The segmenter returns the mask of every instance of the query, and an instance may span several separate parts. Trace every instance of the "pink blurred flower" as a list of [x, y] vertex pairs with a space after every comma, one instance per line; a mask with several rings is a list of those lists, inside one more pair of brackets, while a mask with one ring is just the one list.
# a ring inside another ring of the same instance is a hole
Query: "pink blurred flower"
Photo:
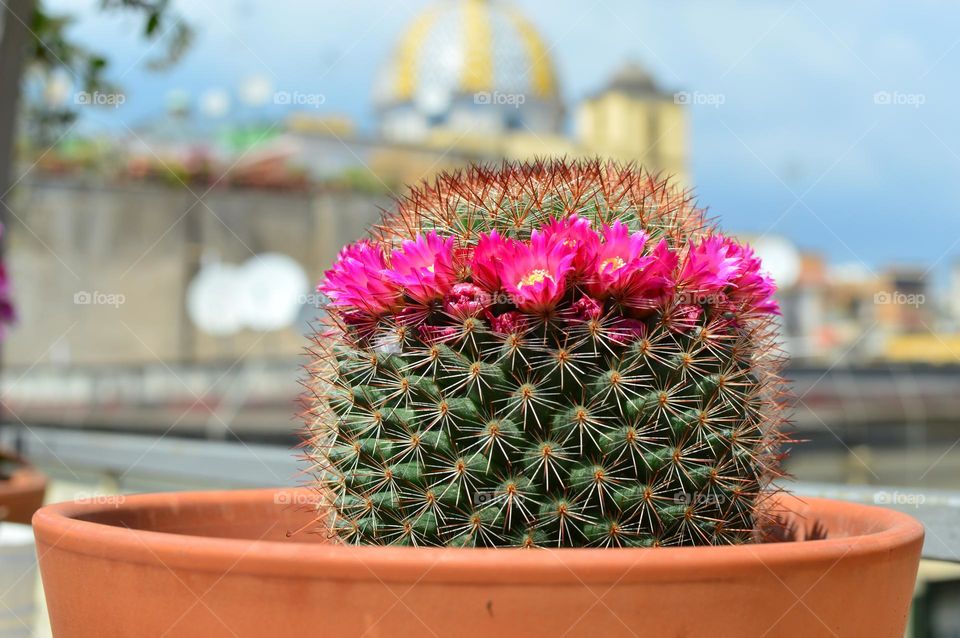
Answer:
[[477, 316], [492, 304], [493, 298], [490, 293], [471, 283], [457, 283], [452, 286], [450, 292], [444, 297], [444, 308], [447, 313], [458, 319]]
[[[5, 263], [0, 262], [0, 339], [5, 339], [8, 327], [16, 322], [17, 318], [15, 307], [13, 303], [11, 287]], [[0, 233], [2, 233], [2, 226], [0, 226]]]
[[678, 333], [687, 332], [697, 326], [704, 313], [703, 309], [700, 305], [694, 304], [680, 304], [673, 308], [670, 315], [670, 329]]
[[342, 249], [333, 267], [324, 273], [324, 279], [318, 286], [317, 290], [327, 296], [331, 301], [331, 306], [342, 309], [353, 319], [359, 319], [365, 316], [379, 316], [395, 309], [400, 301], [399, 287], [384, 279], [382, 272], [386, 266], [382, 249], [363, 239]]
[[453, 254], [455, 241], [453, 237], [444, 239], [432, 231], [425, 236], [418, 233], [415, 241], [407, 240], [402, 243], [401, 248], [392, 252], [390, 259], [390, 266], [384, 271], [384, 275], [388, 280], [401, 287], [408, 296], [422, 304], [428, 304], [443, 297], [457, 280]]
[[526, 317], [522, 313], [515, 311], [507, 311], [496, 317], [491, 313], [487, 312], [487, 317], [490, 323], [491, 331], [501, 334], [511, 334], [522, 331], [525, 327], [526, 321]]
[[548, 241], [559, 242], [576, 253], [572, 263], [572, 276], [579, 280], [589, 277], [594, 272], [598, 251], [600, 247], [600, 240], [596, 232], [592, 229], [590, 221], [574, 214], [562, 219], [553, 219], [541, 229]]
[[603, 313], [603, 305], [594, 298], [587, 296], [583, 296], [571, 305], [577, 319], [585, 320], [598, 319]]
[[515, 242], [500, 263], [500, 277], [504, 289], [512, 295], [514, 304], [522, 311], [536, 313], [550, 312], [562, 298], [566, 290], [566, 279], [572, 268], [575, 253], [570, 247], [558, 242], [549, 241], [545, 234], [534, 230], [529, 243]]
[[609, 336], [610, 340], [621, 345], [629, 344], [642, 339], [647, 335], [647, 328], [646, 324], [639, 320], [628, 318], [622, 318], [614, 323], [610, 331]]
[[618, 221], [604, 229], [604, 239], [598, 254], [595, 274], [587, 283], [587, 291], [598, 300], [613, 296], [623, 306], [642, 311], [654, 308], [666, 302], [674, 292], [674, 273], [678, 259], [665, 240], [661, 240], [649, 255], [643, 255], [648, 236], [642, 231], [630, 234], [627, 226]]
[[735, 242], [719, 234], [704, 238], [700, 242], [692, 244], [680, 271], [679, 282], [686, 296], [685, 300], [691, 303], [700, 303], [709, 301], [709, 297], [725, 290], [737, 276], [741, 261], [737, 252]]
[[500, 271], [500, 265], [505, 255], [512, 250], [514, 241], [500, 236], [496, 230], [492, 230], [489, 234], [483, 233], [479, 236], [478, 242], [474, 250], [471, 262], [472, 282], [493, 294], [501, 289]]

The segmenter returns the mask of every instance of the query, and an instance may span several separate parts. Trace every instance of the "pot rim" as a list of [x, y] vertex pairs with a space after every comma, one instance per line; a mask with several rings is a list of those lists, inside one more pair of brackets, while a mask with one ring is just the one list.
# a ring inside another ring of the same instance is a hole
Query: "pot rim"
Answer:
[[39, 471], [31, 465], [25, 464], [20, 466], [5, 480], [0, 480], [0, 496], [6, 496], [28, 492], [39, 491], [45, 489], [47, 483], [47, 479], [46, 475]]
[[641, 548], [569, 548], [528, 551], [506, 548], [455, 548], [335, 545], [319, 543], [227, 538], [145, 530], [84, 519], [115, 510], [169, 510], [183, 506], [215, 509], [264, 501], [277, 503], [277, 493], [310, 494], [309, 488], [274, 488], [251, 490], [163, 493], [126, 496], [119, 504], [65, 502], [46, 506], [36, 512], [32, 521], [41, 556], [53, 549], [118, 561], [194, 571], [212, 571], [309, 578], [346, 581], [488, 583], [601, 582], [649, 580], [690, 582], [691, 572], [699, 579], [726, 580], [746, 565], [774, 570], [812, 563], [830, 566], [841, 560], [888, 555], [894, 549], [922, 543], [924, 532], [922, 524], [906, 514], [884, 508], [819, 498], [802, 498], [787, 494], [776, 495], [785, 511], [807, 509], [809, 519], [843, 510], [841, 518], [877, 531], [818, 540], [724, 546]]

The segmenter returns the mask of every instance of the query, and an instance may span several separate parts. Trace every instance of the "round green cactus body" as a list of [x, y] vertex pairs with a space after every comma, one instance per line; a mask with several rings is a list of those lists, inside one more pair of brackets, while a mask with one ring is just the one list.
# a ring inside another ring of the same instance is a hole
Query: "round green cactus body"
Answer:
[[[453, 239], [451, 280], [470, 287], [432, 297], [407, 280], [374, 309], [342, 302], [353, 283], [332, 290], [327, 319], [315, 337], [308, 372], [308, 443], [330, 530], [345, 543], [425, 546], [634, 547], [744, 543], [754, 539], [768, 516], [762, 503], [777, 472], [781, 417], [780, 361], [769, 299], [745, 294], [755, 283], [725, 248], [711, 263], [708, 238], [718, 236], [686, 194], [638, 170], [613, 164], [556, 162], [473, 169], [447, 176], [412, 193], [377, 229], [369, 245], [383, 248], [384, 279], [367, 284], [371, 299], [403, 260], [395, 255], [428, 233]], [[546, 266], [483, 287], [491, 296], [476, 303], [457, 291], [475, 292], [483, 278], [478, 242], [491, 235], [536, 246], [551, 223], [572, 218], [602, 237], [584, 274], [569, 261], [563, 291], [550, 289], [556, 271]], [[600, 258], [614, 249], [614, 224], [624, 225], [643, 251], [632, 257], [640, 277], [672, 254], [669, 289], [650, 304], [636, 302], [639, 284], [599, 286], [600, 280], [626, 263], [620, 256]], [[533, 302], [523, 288], [545, 284]], [[706, 273], [702, 264], [719, 264]]]

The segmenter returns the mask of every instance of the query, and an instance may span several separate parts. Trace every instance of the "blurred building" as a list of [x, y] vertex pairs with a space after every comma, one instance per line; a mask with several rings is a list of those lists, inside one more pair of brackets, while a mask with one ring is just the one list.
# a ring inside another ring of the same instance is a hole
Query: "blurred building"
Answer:
[[425, 10], [400, 38], [393, 55], [384, 66], [376, 85], [375, 96], [380, 132], [385, 139], [421, 144], [447, 132], [469, 136], [474, 143], [491, 138], [503, 138], [515, 133], [549, 136], [560, 134], [564, 121], [564, 106], [560, 96], [556, 71], [548, 48], [530, 22], [508, 3], [488, 0], [442, 0]]
[[951, 268], [949, 288], [945, 308], [946, 314], [954, 329], [960, 331], [960, 259], [953, 263]]
[[343, 132], [342, 117], [295, 115], [288, 123], [288, 133], [301, 148], [295, 159], [304, 162], [314, 179], [327, 179], [359, 159], [388, 184], [413, 182], [468, 162], [557, 156], [578, 157], [602, 156], [641, 163], [650, 170], [675, 176], [681, 184], [688, 185], [686, 112], [683, 102], [657, 85], [650, 73], [638, 62], [626, 63], [609, 82], [579, 104], [566, 105], [561, 92], [561, 80], [546, 45], [533, 24], [506, 0], [443, 0], [426, 9], [400, 37], [392, 56], [385, 63], [376, 81], [373, 99], [378, 118], [376, 131], [366, 136], [355, 127]]
[[[756, 249], [779, 282], [778, 298], [781, 304], [784, 345], [793, 359], [800, 361], [886, 361], [944, 363], [955, 362], [960, 354], [960, 336], [941, 330], [927, 271], [918, 267], [890, 266], [877, 272], [860, 263], [829, 265], [820, 254], [795, 249], [785, 257], [780, 246], [786, 239], [777, 237], [772, 251], [770, 238], [759, 238]], [[792, 262], [784, 269], [784, 261]]]
[[399, 193], [406, 185], [470, 163], [555, 157], [609, 157], [642, 165], [651, 171], [674, 177], [681, 186], [691, 186], [688, 168], [687, 115], [684, 95], [665, 90], [639, 61], [626, 62], [587, 98], [572, 105], [564, 99], [562, 77], [536, 27], [507, 0], [440, 0], [423, 11], [402, 34], [374, 80], [372, 99], [377, 121], [368, 130], [358, 125], [350, 115], [318, 109], [319, 94], [277, 91], [273, 101], [294, 107], [282, 125], [235, 123], [225, 131], [200, 130], [180, 95], [169, 104], [169, 115], [142, 127], [101, 158], [107, 167], [123, 157], [128, 165], [125, 178], [159, 178], [173, 170], [184, 181], [207, 181], [219, 169], [230, 171], [226, 181], [263, 187], [291, 188], [309, 183], [334, 183], [362, 190]]

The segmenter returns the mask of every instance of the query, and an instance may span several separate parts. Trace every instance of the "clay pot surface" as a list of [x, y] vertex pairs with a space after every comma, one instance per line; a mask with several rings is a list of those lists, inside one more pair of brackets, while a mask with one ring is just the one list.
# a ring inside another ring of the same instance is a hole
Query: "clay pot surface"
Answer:
[[38, 553], [53, 631], [57, 638], [153, 636], [254, 636], [504, 638], [516, 636], [586, 637], [649, 636], [903, 637], [924, 535], [921, 525], [907, 515], [874, 507], [820, 499], [777, 498], [799, 527], [810, 530], [817, 523], [828, 533], [825, 540], [698, 548], [525, 550], [343, 546], [329, 543], [321, 533], [289, 533], [311, 524], [313, 495], [305, 489], [154, 494], [124, 497], [111, 504], [66, 503], [44, 507], [33, 517]]
[[19, 467], [15, 469], [9, 477], [0, 479], [0, 521], [4, 521], [23, 524], [29, 524], [34, 513], [42, 506], [46, 490], [47, 482], [47, 477], [29, 465], [17, 456], [4, 451], [0, 450], [0, 460], [11, 459], [19, 463]]

